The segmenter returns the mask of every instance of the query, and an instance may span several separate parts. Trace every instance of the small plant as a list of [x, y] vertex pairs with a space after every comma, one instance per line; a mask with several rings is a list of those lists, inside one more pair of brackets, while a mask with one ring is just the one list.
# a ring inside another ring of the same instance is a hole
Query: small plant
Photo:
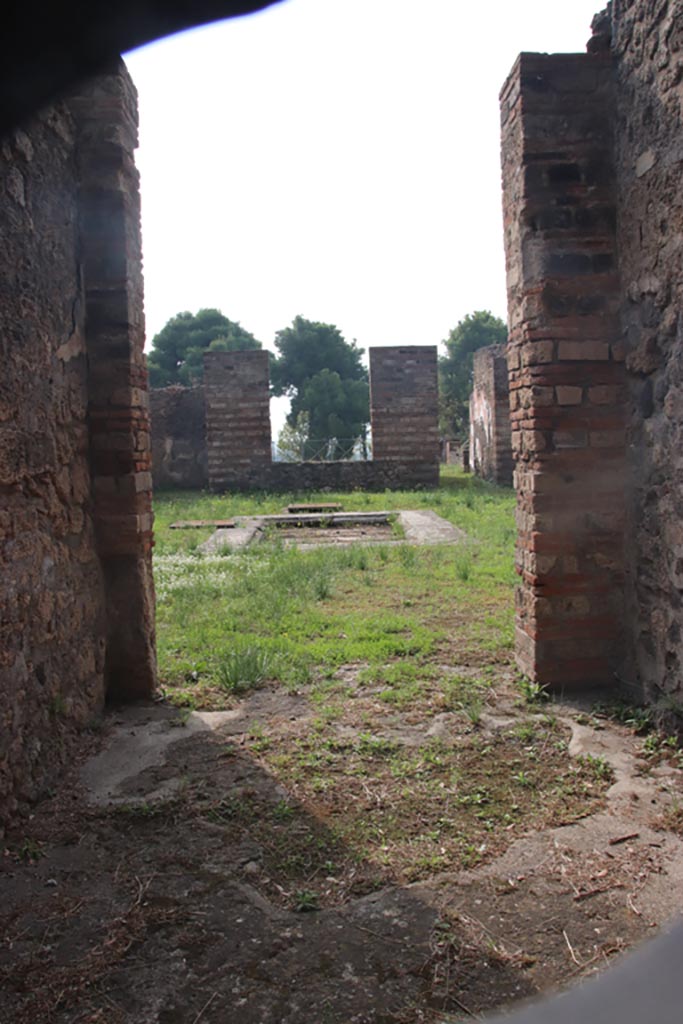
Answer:
[[49, 707], [50, 714], [56, 717], [62, 717], [67, 711], [65, 699], [60, 695], [56, 695], [50, 700]]
[[294, 810], [290, 803], [284, 799], [280, 799], [275, 805], [273, 809], [273, 817], [278, 821], [283, 822], [291, 819], [294, 815]]
[[588, 769], [591, 774], [598, 780], [605, 781], [612, 781], [614, 774], [613, 768], [603, 756], [588, 754], [582, 756], [577, 759], [582, 766]]
[[268, 678], [273, 676], [275, 666], [269, 653], [260, 648], [252, 645], [232, 650], [221, 663], [218, 668], [217, 676], [219, 685], [229, 693], [240, 693], [259, 686]]
[[328, 576], [320, 574], [315, 576], [312, 582], [314, 595], [318, 601], [325, 600], [330, 597], [332, 591], [330, 578]]
[[305, 890], [297, 890], [294, 895], [294, 911], [300, 913], [318, 911], [319, 909], [318, 897], [316, 893], [312, 891], [303, 889]]
[[398, 548], [399, 559], [403, 568], [411, 568], [415, 565], [416, 557], [415, 549], [411, 546], [404, 544]]
[[550, 698], [547, 686], [540, 684], [525, 677], [521, 677], [516, 681], [527, 704], [538, 704], [546, 701]]
[[473, 561], [472, 554], [469, 548], [465, 546], [458, 546], [455, 550], [454, 557], [455, 575], [462, 582], [467, 582], [470, 578], [473, 565]]
[[467, 702], [461, 705], [462, 710], [469, 720], [473, 727], [477, 727], [480, 725], [484, 703], [481, 698], [475, 695], [470, 698]]
[[29, 863], [33, 863], [45, 855], [41, 844], [30, 838], [25, 838], [17, 851], [19, 859]]
[[523, 771], [520, 771], [513, 775], [512, 776], [512, 780], [522, 787], [529, 787], [533, 785], [533, 780], [528, 774]]

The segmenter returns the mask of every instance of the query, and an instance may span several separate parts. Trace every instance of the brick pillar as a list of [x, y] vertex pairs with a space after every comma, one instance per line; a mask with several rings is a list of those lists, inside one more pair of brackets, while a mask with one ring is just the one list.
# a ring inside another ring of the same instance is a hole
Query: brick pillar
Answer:
[[437, 346], [370, 347], [370, 389], [373, 461], [390, 460], [405, 462], [423, 462], [434, 466], [437, 483], [440, 454], [438, 413]]
[[269, 353], [265, 350], [248, 350], [235, 352], [209, 352], [204, 357], [204, 384], [209, 485], [212, 490], [224, 490], [234, 486], [241, 488], [258, 485], [271, 466], [271, 435], [269, 397]]
[[470, 400], [470, 464], [475, 473], [483, 478], [505, 486], [512, 485], [512, 459], [508, 371], [505, 345], [490, 345], [475, 352], [473, 360], [473, 388]]
[[516, 605], [516, 651], [519, 667], [536, 682], [557, 687], [612, 683], [622, 617], [622, 560], [625, 470], [623, 416], [623, 367], [618, 324], [618, 283], [615, 248], [615, 189], [612, 163], [613, 81], [609, 55], [521, 55], [501, 93], [504, 208], [509, 317], [508, 367], [518, 509], [517, 569], [521, 578]]
[[96, 538], [106, 586], [107, 643], [105, 677], [108, 695], [116, 700], [144, 697], [153, 693], [156, 677], [154, 593], [152, 570], [152, 486], [146, 361], [143, 353], [144, 329], [139, 183], [133, 155], [137, 144], [137, 92], [122, 61], [108, 73], [87, 81], [70, 103], [78, 129], [78, 155], [81, 187], [79, 195], [82, 269], [85, 291], [85, 325], [88, 368], [90, 455]]

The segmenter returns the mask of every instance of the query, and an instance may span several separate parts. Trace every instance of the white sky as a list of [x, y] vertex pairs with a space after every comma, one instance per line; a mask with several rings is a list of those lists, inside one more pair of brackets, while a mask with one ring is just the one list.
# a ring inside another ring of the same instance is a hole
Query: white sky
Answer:
[[484, 308], [506, 317], [500, 186], [498, 93], [519, 51], [584, 51], [598, 0], [489, 0], [486, 4], [448, 0], [288, 0], [263, 12], [170, 37], [125, 56], [140, 94], [140, 167], [147, 330], [149, 340], [176, 312], [216, 306], [271, 348], [274, 334], [298, 315], [336, 324], [347, 339], [362, 345], [438, 344], [466, 313]]

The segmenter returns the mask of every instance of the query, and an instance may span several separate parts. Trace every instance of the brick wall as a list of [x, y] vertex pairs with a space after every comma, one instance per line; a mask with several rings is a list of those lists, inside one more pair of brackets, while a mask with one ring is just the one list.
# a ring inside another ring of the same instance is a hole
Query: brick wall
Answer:
[[438, 480], [438, 466], [440, 455], [438, 413], [437, 350], [435, 346], [404, 346], [370, 348], [370, 393], [373, 458], [380, 460], [420, 461], [434, 465], [435, 480]]
[[623, 392], [624, 371], [619, 319], [619, 282], [616, 265], [615, 210], [616, 199], [612, 147], [614, 94], [610, 54], [554, 55], [522, 54], [501, 93], [505, 236], [508, 286], [510, 398], [518, 507], [516, 648], [521, 670], [541, 683], [565, 687], [613, 682], [623, 625], [623, 553], [625, 465]]
[[204, 385], [209, 486], [214, 490], [224, 490], [239, 486], [245, 476], [254, 481], [254, 486], [259, 486], [271, 464], [271, 438], [269, 400], [269, 354], [265, 349], [236, 352], [209, 352], [204, 355]]
[[[437, 486], [439, 470], [439, 448], [436, 401], [436, 347], [412, 347], [401, 349], [370, 349], [373, 428], [379, 424], [379, 452], [373, 435], [373, 461], [285, 463], [271, 461], [268, 355], [267, 351], [213, 352], [205, 355], [203, 392], [206, 410], [206, 437], [209, 486], [214, 490], [269, 490], [370, 489], [374, 490]], [[169, 421], [173, 404], [191, 401], [181, 395], [189, 390], [177, 388], [153, 393], [153, 421], [155, 485], [193, 487], [203, 486], [195, 469], [202, 460], [198, 431], [188, 418], [173, 417], [179, 432], [174, 436]], [[191, 400], [193, 415], [198, 407], [200, 390]], [[185, 452], [188, 458], [176, 458], [177, 450]]]
[[144, 327], [139, 178], [134, 161], [138, 122], [137, 92], [122, 60], [108, 74], [100, 75], [83, 86], [71, 102], [78, 126], [78, 156], [80, 227], [88, 364], [88, 410], [94, 522], [106, 593], [107, 649], [104, 680], [110, 697], [118, 699], [147, 696], [154, 690], [156, 671], [154, 587], [152, 569], [153, 522], [150, 429]]
[[171, 387], [150, 390], [150, 403], [153, 482], [155, 489], [174, 487], [196, 489], [207, 487], [208, 483], [204, 393], [202, 387], [171, 386]]
[[501, 485], [508, 486], [512, 485], [512, 455], [508, 376], [506, 345], [486, 347], [475, 352], [473, 362], [473, 386], [470, 402], [470, 464], [473, 472], [483, 478]]
[[[78, 98], [53, 105], [0, 146], [3, 203], [0, 207], [1, 273], [0, 332], [3, 360], [0, 405], [0, 823], [35, 797], [70, 755], [76, 735], [101, 709], [106, 689], [148, 691], [153, 682], [149, 538], [148, 499], [135, 498], [147, 488], [144, 421], [143, 407], [144, 373], [141, 354], [141, 284], [136, 213], [137, 184], [131, 164], [134, 141], [134, 93], [125, 74], [112, 73], [83, 89]], [[144, 644], [130, 644], [126, 619], [133, 617], [133, 634], [149, 629]], [[117, 543], [124, 544], [123, 564], [113, 565]], [[128, 341], [135, 321], [135, 342]]]

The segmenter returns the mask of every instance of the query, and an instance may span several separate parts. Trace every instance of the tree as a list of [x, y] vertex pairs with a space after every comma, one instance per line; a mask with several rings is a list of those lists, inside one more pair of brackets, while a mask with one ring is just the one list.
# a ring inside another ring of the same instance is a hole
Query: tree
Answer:
[[[348, 445], [348, 441], [357, 437], [365, 438], [369, 416], [369, 396], [366, 370], [361, 361], [363, 350], [345, 340], [336, 326], [307, 320], [298, 315], [290, 326], [276, 333], [275, 346], [279, 354], [272, 364], [273, 391], [277, 395], [288, 395], [293, 401], [286, 421], [293, 428], [301, 412], [308, 413], [309, 431], [305, 449], [305, 457], [339, 458]], [[336, 442], [346, 440], [346, 445]]]
[[152, 341], [152, 346], [148, 359], [150, 387], [163, 387], [173, 384], [190, 384], [202, 378], [203, 371], [203, 356], [206, 351], [234, 351], [248, 349], [260, 349], [263, 345], [237, 322], [231, 321], [217, 309], [201, 309], [196, 314], [182, 312], [171, 318]]
[[452, 439], [463, 441], [469, 436], [469, 399], [472, 388], [473, 356], [478, 349], [491, 345], [505, 343], [507, 339], [507, 329], [505, 323], [488, 311], [477, 311], [464, 317], [450, 333], [445, 341], [446, 355], [439, 358], [439, 426], [443, 435]]
[[299, 462], [304, 460], [306, 443], [309, 437], [309, 416], [306, 411], [300, 412], [294, 425], [286, 421], [279, 433], [277, 443], [277, 450], [281, 460], [287, 462]]

